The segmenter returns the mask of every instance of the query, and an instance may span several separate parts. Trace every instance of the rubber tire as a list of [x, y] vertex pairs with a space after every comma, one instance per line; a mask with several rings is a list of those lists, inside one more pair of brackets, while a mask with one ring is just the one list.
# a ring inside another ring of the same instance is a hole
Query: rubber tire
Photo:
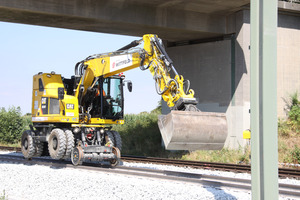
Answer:
[[[63, 158], [65, 154], [66, 150], [66, 137], [65, 133], [62, 129], [56, 128], [52, 130], [48, 140], [48, 145], [49, 153], [51, 157], [52, 158], [58, 160]], [[55, 150], [53, 147], [53, 142], [56, 137], [57, 141], [57, 146]]]
[[43, 153], [44, 145], [44, 143], [39, 141], [38, 140], [35, 144], [36, 152], [35, 150], [35, 155], [33, 156], [37, 157], [41, 157]]
[[114, 144], [115, 148], [116, 146], [121, 152], [122, 148], [122, 140], [120, 134], [116, 131], [111, 131], [113, 134], [115, 143]]
[[107, 131], [106, 133], [107, 137], [105, 137], [106, 141], [106, 145], [109, 141], [111, 146], [115, 146], [115, 139], [113, 133], [111, 131]]
[[[31, 131], [29, 130], [27, 130], [23, 132], [21, 139], [21, 149], [23, 156], [27, 159], [29, 159], [33, 157], [35, 153], [35, 145], [33, 139], [31, 135]], [[25, 142], [27, 139], [27, 147], [26, 149]]]
[[66, 140], [66, 147], [65, 156], [64, 154], [63, 159], [66, 159], [71, 158], [71, 153], [74, 147], [74, 138], [73, 134], [71, 130], [66, 129], [64, 132], [65, 132]]
[[48, 148], [48, 143], [47, 142], [43, 142], [43, 151], [41, 156], [50, 156]]

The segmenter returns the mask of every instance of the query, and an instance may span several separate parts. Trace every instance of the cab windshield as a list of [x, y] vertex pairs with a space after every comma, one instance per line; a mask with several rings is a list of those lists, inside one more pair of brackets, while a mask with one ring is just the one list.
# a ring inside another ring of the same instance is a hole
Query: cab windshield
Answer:
[[102, 83], [102, 94], [101, 92], [102, 99], [102, 116], [103, 118], [116, 120], [117, 119], [123, 118], [123, 92], [122, 79], [118, 77], [108, 77], [110, 78], [99, 79]]

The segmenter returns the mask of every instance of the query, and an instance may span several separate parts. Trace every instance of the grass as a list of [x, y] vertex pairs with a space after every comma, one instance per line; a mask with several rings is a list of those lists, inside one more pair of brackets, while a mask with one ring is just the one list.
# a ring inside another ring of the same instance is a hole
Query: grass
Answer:
[[8, 196], [6, 195], [5, 190], [3, 190], [3, 194], [1, 195], [0, 196], [0, 200], [8, 200]]
[[298, 93], [296, 92], [288, 97], [290, 98], [286, 100], [285, 101], [287, 105], [287, 109], [286, 109], [288, 117], [286, 120], [280, 119], [278, 121], [278, 146], [279, 162], [284, 163], [291, 163], [300, 164], [300, 108], [300, 102], [298, 99]]
[[158, 113], [150, 113], [144, 112], [137, 115], [131, 114], [125, 115], [125, 124], [120, 126], [113, 127], [113, 129], [119, 132], [122, 138], [123, 146], [122, 153], [129, 155], [152, 156], [162, 156], [165, 152], [161, 145], [161, 138], [157, 123]]
[[249, 164], [250, 162], [250, 150], [249, 146], [245, 148], [246, 149], [241, 148], [237, 150], [232, 150], [224, 148], [221, 150], [213, 150], [209, 151], [199, 150], [191, 152], [187, 154], [183, 155], [181, 159], [186, 160], [190, 160], [201, 161], [210, 162], [231, 163], [237, 164], [240, 163], [245, 164]]
[[[278, 128], [278, 163], [287, 163], [300, 164], [300, 132], [296, 131], [288, 125], [286, 121], [280, 120]], [[234, 163], [234, 164], [241, 163], [246, 164], [250, 164], [251, 160], [250, 161], [251, 150], [250, 146], [246, 146], [245, 149], [241, 148], [237, 150], [224, 149], [217, 151], [194, 151], [182, 156], [182, 159], [187, 160], [193, 160], [211, 162]]]
[[278, 153], [279, 157], [278, 159], [280, 163], [289, 163], [300, 164], [300, 157], [299, 153], [300, 141], [300, 132], [297, 132], [287, 126], [287, 127], [283, 129], [279, 128], [278, 131]]
[[21, 147], [21, 142], [15, 143], [10, 144], [12, 143], [6, 143], [0, 142], [0, 146], [4, 146], [13, 147]]

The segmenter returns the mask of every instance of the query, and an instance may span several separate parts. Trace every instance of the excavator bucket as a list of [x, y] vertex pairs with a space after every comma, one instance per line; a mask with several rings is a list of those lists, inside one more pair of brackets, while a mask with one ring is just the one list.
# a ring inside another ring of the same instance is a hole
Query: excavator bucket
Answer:
[[227, 123], [226, 119], [225, 114], [221, 113], [204, 112], [184, 111], [172, 111], [167, 115], [161, 115], [158, 120], [158, 124], [166, 149], [171, 150], [219, 150], [223, 148], [227, 135]]

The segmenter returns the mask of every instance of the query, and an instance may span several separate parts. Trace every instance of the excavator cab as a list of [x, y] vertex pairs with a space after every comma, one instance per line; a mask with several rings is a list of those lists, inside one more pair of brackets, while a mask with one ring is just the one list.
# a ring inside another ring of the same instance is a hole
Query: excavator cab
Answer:
[[123, 88], [122, 79], [119, 77], [110, 77], [100, 80], [102, 83], [102, 94], [101, 92], [102, 98], [102, 104], [101, 104], [103, 107], [101, 115], [102, 115], [102, 118], [117, 119], [123, 118], [123, 107], [124, 103], [123, 94]]
[[98, 78], [93, 86], [94, 87], [89, 88], [86, 94], [84, 95], [82, 103], [83, 108], [91, 115], [91, 118], [112, 119], [112, 120], [123, 119], [124, 98], [123, 97], [123, 77], [119, 76], [112, 76], [106, 78], [102, 77]]

